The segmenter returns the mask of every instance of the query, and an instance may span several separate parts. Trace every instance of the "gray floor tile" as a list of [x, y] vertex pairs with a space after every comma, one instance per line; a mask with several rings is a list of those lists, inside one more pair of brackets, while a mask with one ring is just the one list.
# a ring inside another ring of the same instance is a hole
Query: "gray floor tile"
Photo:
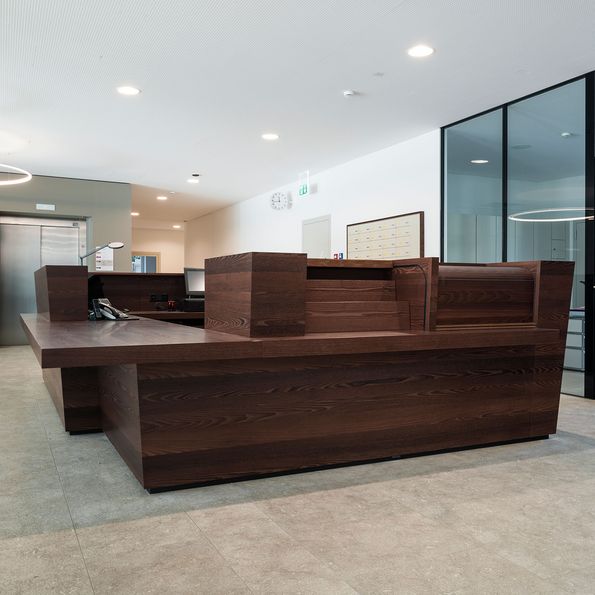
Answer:
[[84, 595], [93, 593], [79, 546], [73, 530], [67, 531], [55, 531], [49, 534], [21, 536], [10, 539], [0, 539], [0, 593], [40, 595], [62, 593], [60, 594]]
[[102, 525], [76, 530], [95, 593], [124, 593], [128, 594], [165, 593], [207, 593], [222, 594], [249, 593], [247, 586], [185, 513]]

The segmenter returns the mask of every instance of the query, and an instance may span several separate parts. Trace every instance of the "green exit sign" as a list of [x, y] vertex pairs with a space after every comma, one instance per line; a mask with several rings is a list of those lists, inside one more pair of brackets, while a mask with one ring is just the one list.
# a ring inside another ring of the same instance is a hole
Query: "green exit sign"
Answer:
[[305, 171], [300, 173], [298, 177], [298, 196], [302, 197], [306, 196], [310, 194], [309, 171]]

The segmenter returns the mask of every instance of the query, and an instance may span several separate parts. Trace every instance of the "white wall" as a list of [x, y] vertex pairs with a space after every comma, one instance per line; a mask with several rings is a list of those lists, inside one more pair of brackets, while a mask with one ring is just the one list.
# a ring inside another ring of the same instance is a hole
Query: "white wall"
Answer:
[[301, 228], [303, 220], [331, 214], [331, 252], [346, 252], [346, 224], [421, 210], [425, 212], [425, 256], [439, 256], [440, 248], [440, 134], [437, 130], [349, 162], [311, 177], [311, 185], [316, 187], [316, 191], [306, 198], [297, 197], [297, 182], [279, 189], [291, 192], [293, 207], [286, 211], [274, 211], [269, 204], [270, 196], [274, 190], [191, 221], [186, 224], [185, 261], [187, 266], [201, 266], [205, 258], [248, 251], [278, 251], [301, 252]]
[[[129, 184], [42, 176], [34, 176], [29, 183], [0, 187], [0, 211], [8, 213], [19, 213], [36, 214], [47, 218], [48, 212], [35, 210], [35, 203], [48, 203], [56, 205], [56, 211], [50, 215], [88, 217], [88, 249], [112, 241], [124, 241], [124, 248], [114, 251], [114, 268], [118, 271], [131, 271], [131, 189]], [[94, 258], [88, 258], [86, 262], [90, 270], [94, 270], [95, 263]]]
[[184, 264], [184, 232], [175, 230], [162, 230], [133, 228], [132, 233], [132, 252], [160, 253], [160, 272], [169, 273], [178, 273], [183, 272]]

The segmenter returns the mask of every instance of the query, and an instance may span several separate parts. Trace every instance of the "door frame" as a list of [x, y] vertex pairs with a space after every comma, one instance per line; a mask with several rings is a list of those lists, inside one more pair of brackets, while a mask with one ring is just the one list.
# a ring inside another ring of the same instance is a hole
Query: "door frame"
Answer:
[[131, 258], [135, 256], [152, 256], [156, 257], [156, 273], [161, 273], [161, 253], [154, 251], [131, 251]]

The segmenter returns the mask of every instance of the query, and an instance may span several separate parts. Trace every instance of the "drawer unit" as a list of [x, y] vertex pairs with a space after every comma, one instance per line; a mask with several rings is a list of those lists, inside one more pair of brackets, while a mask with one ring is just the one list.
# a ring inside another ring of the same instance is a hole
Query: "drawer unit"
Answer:
[[584, 371], [585, 347], [585, 335], [584, 312], [570, 312], [564, 363], [564, 368], [569, 370]]

